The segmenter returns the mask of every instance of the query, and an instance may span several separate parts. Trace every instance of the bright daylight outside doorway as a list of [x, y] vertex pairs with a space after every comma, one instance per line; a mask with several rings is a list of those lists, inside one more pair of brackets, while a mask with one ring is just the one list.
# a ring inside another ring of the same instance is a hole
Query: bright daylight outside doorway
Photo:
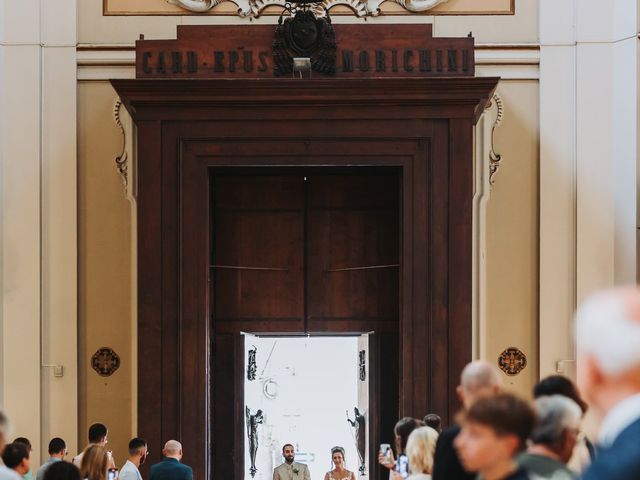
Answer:
[[[258, 337], [246, 334], [245, 339], [245, 384], [244, 388], [246, 423], [244, 480], [271, 480], [273, 468], [282, 463], [281, 448], [286, 443], [293, 444], [296, 452], [295, 461], [307, 464], [313, 479], [321, 479], [332, 468], [330, 449], [335, 446], [342, 446], [346, 453], [346, 467], [359, 475], [360, 462], [356, 445], [356, 428], [351, 424], [355, 419], [355, 407], [367, 419], [368, 407], [368, 372], [361, 370], [361, 359], [367, 360], [367, 336], [337, 337]], [[251, 476], [250, 436], [252, 423], [256, 425], [258, 447], [255, 459], [255, 477]], [[256, 418], [259, 409], [262, 413], [262, 423], [256, 423]], [[368, 432], [368, 421], [363, 428]], [[369, 466], [365, 462], [366, 474]]]

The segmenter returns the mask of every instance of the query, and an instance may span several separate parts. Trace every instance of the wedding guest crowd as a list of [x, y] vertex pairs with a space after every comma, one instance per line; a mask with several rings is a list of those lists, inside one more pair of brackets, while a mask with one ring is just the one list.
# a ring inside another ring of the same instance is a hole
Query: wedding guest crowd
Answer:
[[[378, 458], [380, 465], [389, 469], [389, 480], [465, 480], [469, 479], [494, 480], [629, 480], [640, 479], [640, 290], [637, 286], [599, 292], [588, 299], [578, 310], [576, 316], [576, 345], [580, 367], [577, 387], [569, 378], [556, 375], [542, 379], [533, 389], [533, 402], [504, 391], [501, 372], [492, 364], [482, 360], [470, 362], [462, 371], [457, 391], [462, 407], [457, 417], [443, 430], [438, 413], [430, 413], [420, 420], [406, 416], [397, 422], [393, 431], [395, 452], [380, 451]], [[114, 480], [116, 471], [114, 457], [107, 448], [108, 430], [105, 424], [95, 423], [89, 429], [89, 444], [70, 463], [64, 461], [67, 451], [65, 440], [55, 437], [48, 444], [49, 457], [36, 472], [35, 480]], [[26, 437], [19, 437], [7, 444], [10, 420], [0, 410], [0, 480], [33, 480], [35, 468], [30, 461], [31, 443]], [[164, 444], [164, 459], [151, 467], [149, 480], [193, 480], [192, 469], [181, 462], [183, 456], [182, 445], [175, 439]], [[120, 472], [121, 480], [143, 480], [139, 468], [146, 460], [149, 448], [145, 439], [135, 438], [129, 442], [129, 454]], [[284, 463], [275, 469], [274, 478], [288, 478], [297, 473], [308, 479], [307, 465], [294, 462], [294, 447], [287, 443], [283, 448]], [[332, 469], [324, 478], [356, 480], [356, 473], [346, 469], [344, 464], [345, 452], [341, 446], [331, 449]], [[603, 416], [599, 435], [593, 444], [582, 431], [582, 419], [589, 406]]]
[[[443, 429], [435, 444], [427, 440], [429, 427], [418, 426], [428, 423], [436, 427], [435, 419], [430, 413], [422, 421], [403, 418], [398, 424], [418, 427], [414, 432], [424, 432], [424, 441], [413, 445], [410, 438], [405, 447], [396, 425], [396, 451], [399, 459], [406, 453], [408, 457], [408, 473], [401, 471], [397, 461], [385, 462], [385, 456], [379, 456], [380, 464], [392, 469], [390, 479], [405, 478], [444, 480], [520, 480], [533, 479], [574, 480], [640, 480], [640, 288], [635, 286], [596, 293], [579, 308], [576, 315], [576, 342], [580, 367], [577, 386], [568, 378], [556, 375], [542, 379], [533, 390], [533, 403], [503, 391], [500, 371], [491, 364], [483, 361], [473, 361], [463, 369], [457, 392], [462, 404], [462, 410], [453, 425]], [[604, 418], [595, 446], [582, 431], [582, 420], [590, 404]]]

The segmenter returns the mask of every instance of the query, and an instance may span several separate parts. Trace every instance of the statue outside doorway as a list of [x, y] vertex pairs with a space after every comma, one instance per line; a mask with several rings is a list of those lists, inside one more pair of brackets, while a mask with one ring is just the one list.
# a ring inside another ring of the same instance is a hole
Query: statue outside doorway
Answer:
[[366, 469], [365, 465], [366, 435], [366, 428], [365, 415], [361, 414], [358, 408], [354, 406], [354, 412], [355, 416], [354, 421], [350, 419], [347, 411], [347, 420], [348, 422], [354, 430], [354, 435], [356, 443], [357, 451], [360, 462], [359, 471], [361, 475], [366, 475], [365, 471]]

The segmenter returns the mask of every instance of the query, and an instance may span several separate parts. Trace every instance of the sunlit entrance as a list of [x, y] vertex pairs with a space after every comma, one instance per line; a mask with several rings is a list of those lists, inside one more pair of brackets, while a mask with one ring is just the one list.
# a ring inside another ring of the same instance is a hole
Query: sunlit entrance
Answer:
[[[295, 461], [307, 464], [312, 478], [320, 479], [332, 468], [330, 451], [333, 446], [342, 446], [346, 454], [346, 466], [360, 477], [360, 472], [368, 473], [367, 436], [369, 420], [367, 350], [368, 335], [341, 337], [260, 337], [245, 334], [246, 366], [247, 376], [244, 383], [246, 436], [245, 443], [244, 480], [268, 480], [272, 478], [274, 467], [282, 463], [281, 448], [286, 443], [293, 444], [296, 452]], [[358, 440], [365, 451], [358, 453]]]

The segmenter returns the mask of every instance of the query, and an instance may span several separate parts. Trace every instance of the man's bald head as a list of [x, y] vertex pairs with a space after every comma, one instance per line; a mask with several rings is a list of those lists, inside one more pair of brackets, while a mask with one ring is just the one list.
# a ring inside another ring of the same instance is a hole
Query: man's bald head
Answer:
[[181, 443], [175, 440], [170, 440], [165, 443], [163, 450], [164, 457], [175, 458], [180, 460], [183, 454], [182, 447]]
[[588, 399], [603, 411], [610, 409], [615, 403], [636, 392], [640, 392], [640, 290], [637, 285], [606, 290], [592, 295], [581, 305], [576, 314], [575, 325], [578, 356], [578, 382]]
[[466, 409], [477, 400], [484, 397], [497, 394], [501, 390], [502, 384], [502, 378], [500, 372], [495, 366], [488, 362], [483, 360], [476, 360], [466, 365], [461, 374], [460, 385], [457, 390], [458, 394]]

